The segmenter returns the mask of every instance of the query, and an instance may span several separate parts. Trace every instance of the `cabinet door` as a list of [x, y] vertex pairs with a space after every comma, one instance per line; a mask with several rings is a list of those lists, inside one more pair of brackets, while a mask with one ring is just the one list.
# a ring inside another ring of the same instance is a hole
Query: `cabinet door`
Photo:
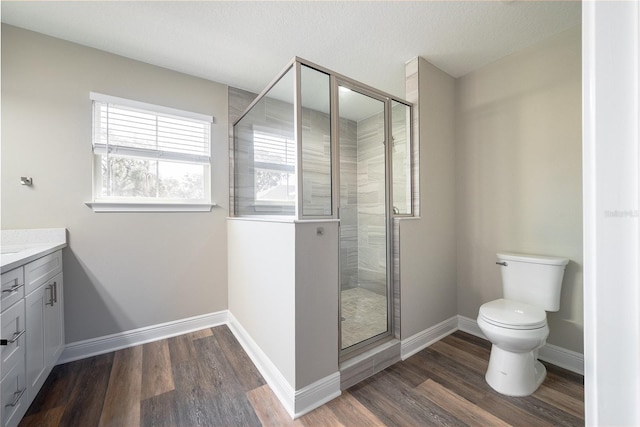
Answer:
[[9, 308], [0, 315], [0, 322], [2, 338], [7, 340], [7, 345], [1, 347], [0, 369], [2, 380], [15, 364], [20, 364], [24, 370], [25, 345], [26, 335], [25, 310], [24, 300], [21, 300]]
[[24, 274], [25, 292], [29, 293], [36, 289], [40, 286], [49, 282], [51, 278], [52, 278], [62, 271], [62, 256], [61, 251], [56, 251], [56, 252], [46, 255], [25, 265], [24, 268]]
[[2, 294], [0, 302], [0, 309], [3, 311], [22, 299], [24, 296], [24, 280], [23, 267], [20, 267], [2, 274], [1, 277], [1, 284]]
[[47, 361], [45, 357], [45, 310], [50, 302], [52, 289], [50, 285], [45, 285], [38, 288], [26, 296], [26, 310], [27, 338], [26, 357], [27, 379], [27, 387], [31, 395], [35, 396], [43, 384], [48, 374], [47, 367]]
[[58, 360], [64, 348], [63, 301], [63, 277], [60, 273], [26, 296], [26, 304], [27, 345], [26, 350], [27, 385], [31, 396], [35, 396], [44, 383], [52, 368]]
[[53, 303], [50, 305], [45, 305], [45, 331], [44, 335], [45, 343], [45, 362], [51, 368], [56, 364], [63, 351], [65, 342], [64, 337], [64, 316], [63, 303], [64, 299], [63, 288], [63, 275], [60, 273], [50, 281], [52, 286], [53, 298]]
[[3, 409], [2, 418], [2, 427], [16, 427], [28, 408], [28, 391], [25, 384], [24, 361], [15, 365], [9, 369], [4, 378], [0, 383], [1, 397], [0, 406], [1, 404]]

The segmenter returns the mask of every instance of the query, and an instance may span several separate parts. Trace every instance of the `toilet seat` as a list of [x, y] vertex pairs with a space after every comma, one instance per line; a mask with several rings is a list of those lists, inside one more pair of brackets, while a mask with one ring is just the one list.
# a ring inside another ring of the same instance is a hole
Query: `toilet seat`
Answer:
[[503, 299], [499, 299], [483, 304], [480, 308], [479, 315], [486, 322], [496, 326], [509, 329], [526, 330], [543, 328], [547, 325], [546, 312], [542, 309], [538, 307], [520, 302]]

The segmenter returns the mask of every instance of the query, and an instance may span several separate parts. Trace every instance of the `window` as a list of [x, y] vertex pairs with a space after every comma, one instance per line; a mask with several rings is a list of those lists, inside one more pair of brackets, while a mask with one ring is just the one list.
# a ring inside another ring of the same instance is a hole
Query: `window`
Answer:
[[94, 198], [94, 202], [179, 205], [198, 204], [210, 205], [210, 141], [212, 117], [99, 94], [91, 93], [93, 105]]
[[256, 204], [294, 204], [296, 197], [296, 177], [295, 173], [296, 153], [295, 141], [291, 138], [271, 132], [254, 130], [253, 134], [254, 146], [254, 172], [256, 199]]

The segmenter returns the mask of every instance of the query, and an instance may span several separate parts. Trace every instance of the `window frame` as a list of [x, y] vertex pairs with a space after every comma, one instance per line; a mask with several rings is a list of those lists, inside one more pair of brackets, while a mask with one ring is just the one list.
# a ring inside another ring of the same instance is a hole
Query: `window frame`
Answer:
[[[92, 187], [92, 201], [84, 203], [96, 212], [209, 212], [215, 204], [211, 200], [211, 179], [212, 171], [211, 152], [212, 148], [211, 139], [212, 134], [211, 125], [214, 121], [213, 116], [112, 96], [94, 92], [90, 92], [90, 97], [92, 108], [92, 150], [91, 154], [93, 158]], [[106, 154], [97, 151], [104, 150], [103, 143], [96, 144], [96, 138], [95, 115], [96, 103], [109, 104], [125, 108], [140, 110], [158, 117], [165, 117], [192, 120], [208, 123], [208, 155], [194, 155], [193, 159], [178, 159], [170, 157], [163, 160], [162, 149], [134, 148], [127, 148], [121, 149], [126, 153], [119, 156], [143, 160], [153, 160], [159, 162], [183, 162], [187, 164], [203, 165], [204, 197], [201, 199], [186, 199], [134, 196], [130, 197], [102, 196], [103, 185], [102, 162]], [[138, 156], [131, 152], [140, 152]]]

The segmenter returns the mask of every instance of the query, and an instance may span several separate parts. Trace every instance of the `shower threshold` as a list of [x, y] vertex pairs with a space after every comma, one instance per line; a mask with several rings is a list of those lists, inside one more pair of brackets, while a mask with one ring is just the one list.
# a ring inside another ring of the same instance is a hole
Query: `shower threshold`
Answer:
[[352, 356], [340, 363], [340, 372], [341, 390], [344, 390], [381, 371], [401, 360], [401, 344], [398, 339], [391, 337], [374, 347], [358, 354]]

